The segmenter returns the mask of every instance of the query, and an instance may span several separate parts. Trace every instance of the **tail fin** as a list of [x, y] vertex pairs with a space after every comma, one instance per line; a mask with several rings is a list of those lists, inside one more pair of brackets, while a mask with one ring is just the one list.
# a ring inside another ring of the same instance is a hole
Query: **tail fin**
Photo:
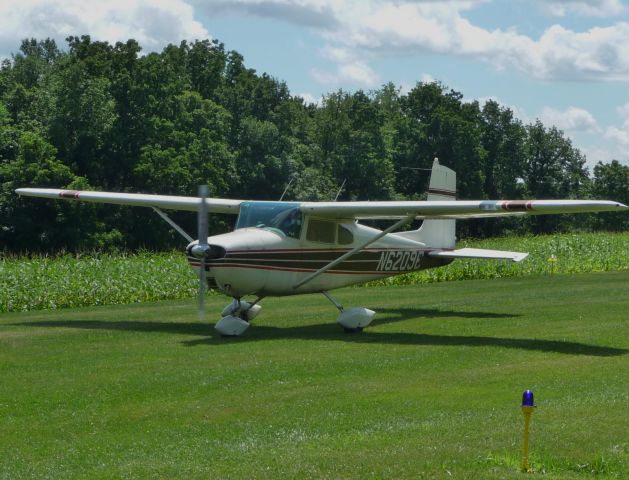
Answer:
[[[424, 220], [419, 230], [397, 233], [407, 238], [421, 242], [431, 247], [446, 248], [454, 248], [455, 244], [455, 220], [430, 220]], [[438, 159], [435, 158], [432, 169], [427, 199], [429, 201], [454, 201], [456, 198], [456, 173], [452, 170], [444, 166], [440, 165]]]

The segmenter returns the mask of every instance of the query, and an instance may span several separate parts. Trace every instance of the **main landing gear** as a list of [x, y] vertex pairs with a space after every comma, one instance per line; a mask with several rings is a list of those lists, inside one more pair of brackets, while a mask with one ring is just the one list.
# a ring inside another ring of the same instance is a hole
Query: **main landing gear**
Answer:
[[223, 310], [221, 320], [215, 325], [215, 329], [224, 336], [238, 336], [245, 332], [250, 326], [249, 322], [255, 318], [260, 312], [262, 308], [258, 303], [263, 298], [261, 296], [253, 302], [240, 301], [240, 298], [236, 298]]
[[[225, 337], [241, 336], [250, 326], [250, 321], [254, 319], [260, 312], [262, 308], [259, 304], [263, 297], [259, 297], [253, 302], [244, 301], [239, 298], [235, 298], [222, 312], [222, 319], [215, 325], [215, 329]], [[358, 307], [346, 309], [340, 304], [326, 291], [320, 292], [333, 303], [340, 312], [337, 321], [343, 328], [345, 332], [353, 333], [360, 332], [371, 323], [375, 315], [374, 311], [366, 308]]]
[[376, 312], [367, 308], [357, 307], [345, 310], [342, 305], [337, 302], [327, 291], [322, 291], [321, 293], [336, 306], [340, 313], [336, 321], [343, 327], [345, 332], [351, 333], [360, 332], [371, 323]]

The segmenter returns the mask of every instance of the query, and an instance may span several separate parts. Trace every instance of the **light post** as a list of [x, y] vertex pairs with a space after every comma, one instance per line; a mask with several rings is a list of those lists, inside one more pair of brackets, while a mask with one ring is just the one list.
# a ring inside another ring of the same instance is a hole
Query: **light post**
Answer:
[[534, 396], [533, 391], [527, 390], [523, 392], [522, 399], [522, 404], [521, 406], [524, 417], [524, 437], [523, 446], [522, 469], [523, 472], [530, 472], [529, 459], [529, 425], [532, 414], [535, 407], [534, 400]]

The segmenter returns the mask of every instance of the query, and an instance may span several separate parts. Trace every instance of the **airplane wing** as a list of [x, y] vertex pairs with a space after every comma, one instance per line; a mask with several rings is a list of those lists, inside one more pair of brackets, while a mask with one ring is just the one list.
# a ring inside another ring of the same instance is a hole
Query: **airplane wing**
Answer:
[[[618, 202], [598, 200], [520, 200], [440, 201], [409, 201], [303, 202], [300, 207], [303, 212], [319, 217], [334, 219], [390, 219], [412, 217], [420, 219], [462, 219], [507, 216], [610, 211], [619, 211], [629, 208]], [[35, 188], [22, 188], [15, 190], [19, 195], [46, 198], [160, 208], [178, 210], [197, 211], [200, 199], [194, 197], [70, 190]], [[238, 214], [242, 200], [207, 198], [208, 211], [212, 213]]]
[[[174, 196], [107, 192], [33, 188], [22, 188], [15, 190], [19, 195], [26, 196], [70, 200], [75, 200], [87, 202], [116, 204], [134, 206], [153, 207], [176, 210], [197, 211], [200, 201], [199, 197]], [[238, 214], [242, 200], [207, 198], [208, 212], [217, 213]]]
[[301, 204], [302, 212], [319, 217], [334, 219], [389, 219], [413, 216], [418, 219], [463, 219], [508, 216], [611, 211], [621, 211], [629, 208], [620, 202], [597, 200], [489, 200], [473, 201], [463, 200], [461, 201], [394, 201], [372, 202], [367, 201], [355, 202], [306, 202]]

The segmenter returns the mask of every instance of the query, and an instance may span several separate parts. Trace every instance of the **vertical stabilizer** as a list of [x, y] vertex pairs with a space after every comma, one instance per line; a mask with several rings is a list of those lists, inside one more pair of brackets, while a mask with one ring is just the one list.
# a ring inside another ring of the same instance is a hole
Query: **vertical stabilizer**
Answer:
[[[429, 219], [424, 221], [418, 230], [398, 233], [400, 235], [421, 242], [431, 247], [442, 248], [454, 248], [455, 244], [455, 220], [433, 220]], [[454, 201], [456, 198], [456, 173], [452, 170], [440, 164], [436, 157], [432, 167], [427, 199], [429, 201]]]

